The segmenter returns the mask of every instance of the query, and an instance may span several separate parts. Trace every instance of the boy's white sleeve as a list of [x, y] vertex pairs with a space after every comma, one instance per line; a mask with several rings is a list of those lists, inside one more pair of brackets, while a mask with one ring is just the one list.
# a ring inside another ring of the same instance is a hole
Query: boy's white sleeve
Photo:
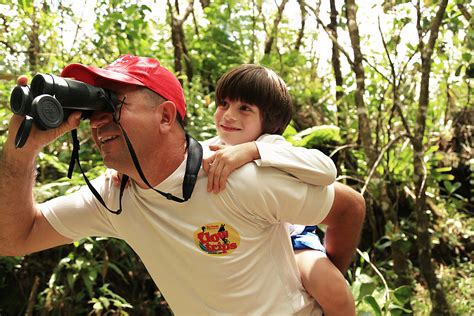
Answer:
[[258, 166], [267, 167], [273, 167], [283, 171], [295, 177], [308, 184], [325, 186], [331, 184], [335, 181], [337, 173], [336, 167], [330, 157], [316, 149], [309, 149], [302, 147], [295, 147], [288, 143], [281, 135], [272, 135], [264, 134], [255, 142], [260, 154], [261, 158], [254, 161]]

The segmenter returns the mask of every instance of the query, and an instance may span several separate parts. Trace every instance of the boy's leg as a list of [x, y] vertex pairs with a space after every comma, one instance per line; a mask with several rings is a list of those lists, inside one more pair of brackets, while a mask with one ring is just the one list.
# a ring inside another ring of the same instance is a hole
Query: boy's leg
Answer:
[[351, 292], [342, 273], [334, 266], [325, 253], [317, 250], [307, 249], [309, 250], [295, 250], [295, 257], [300, 272], [303, 285], [308, 293], [315, 298], [322, 308], [325, 316], [338, 315], [355, 315], [355, 303]]

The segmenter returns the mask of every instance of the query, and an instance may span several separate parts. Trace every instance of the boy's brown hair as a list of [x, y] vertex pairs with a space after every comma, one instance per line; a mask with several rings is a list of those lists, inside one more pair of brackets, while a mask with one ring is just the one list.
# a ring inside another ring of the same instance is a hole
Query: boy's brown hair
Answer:
[[282, 134], [292, 117], [293, 111], [292, 101], [285, 83], [274, 71], [262, 66], [251, 64], [243, 64], [232, 69], [227, 72], [218, 80], [215, 95], [216, 106], [220, 104], [227, 98], [232, 101], [239, 101], [254, 105], [260, 109], [262, 117], [262, 133], [278, 134]]

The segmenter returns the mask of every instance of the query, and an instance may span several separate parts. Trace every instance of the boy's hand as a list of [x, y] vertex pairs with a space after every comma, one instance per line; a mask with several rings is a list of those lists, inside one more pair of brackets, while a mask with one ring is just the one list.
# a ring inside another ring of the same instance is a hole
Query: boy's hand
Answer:
[[215, 154], [207, 158], [203, 159], [203, 169], [208, 175], [208, 184], [207, 191], [217, 193], [225, 189], [227, 179], [230, 174], [236, 169], [247, 163], [260, 158], [257, 146], [253, 141], [232, 146], [214, 145], [210, 145], [210, 150], [215, 151]]

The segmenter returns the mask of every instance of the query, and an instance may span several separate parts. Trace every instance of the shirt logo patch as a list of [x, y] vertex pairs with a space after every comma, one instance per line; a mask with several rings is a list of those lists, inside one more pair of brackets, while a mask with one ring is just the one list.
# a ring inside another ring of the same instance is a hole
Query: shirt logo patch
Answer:
[[240, 245], [240, 235], [232, 226], [222, 223], [216, 222], [203, 225], [203, 226], [194, 232], [194, 241], [197, 247], [204, 252], [211, 255], [224, 256], [233, 252]]

